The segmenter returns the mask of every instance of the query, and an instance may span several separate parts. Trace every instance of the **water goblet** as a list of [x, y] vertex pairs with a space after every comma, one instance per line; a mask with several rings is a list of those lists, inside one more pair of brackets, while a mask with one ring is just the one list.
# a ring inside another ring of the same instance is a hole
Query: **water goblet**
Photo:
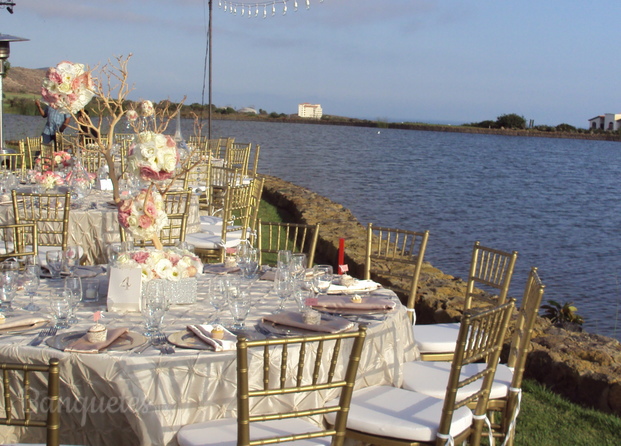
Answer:
[[277, 267], [280, 268], [288, 268], [291, 262], [292, 256], [292, 252], [289, 250], [279, 250], [277, 256]]
[[63, 250], [52, 250], [46, 252], [46, 259], [48, 268], [51, 274], [51, 279], [60, 279], [60, 275], [63, 265]]
[[0, 312], [13, 312], [12, 303], [16, 292], [17, 286], [17, 276], [18, 272], [11, 270], [2, 270], [0, 273]]
[[166, 289], [162, 280], [152, 280], [147, 283], [146, 288], [142, 294], [141, 299], [141, 310], [145, 324], [145, 336], [154, 338], [161, 334], [161, 326], [165, 315], [167, 304], [166, 293]]
[[121, 242], [116, 242], [114, 243], [110, 243], [106, 248], [107, 258], [109, 266], [115, 266], [116, 262], [118, 258], [122, 253], [123, 247]]
[[68, 271], [72, 275], [73, 275], [77, 266], [79, 266], [80, 262], [81, 254], [80, 256], [81, 247], [76, 245], [71, 245], [66, 248], [63, 252], [63, 270]]
[[212, 322], [213, 325], [220, 324], [220, 313], [226, 302], [226, 291], [229, 284], [229, 278], [222, 276], [217, 276], [210, 282], [209, 303], [214, 307], [215, 311], [214, 319]]
[[247, 317], [251, 307], [251, 301], [248, 294], [237, 286], [238, 287], [230, 287], [227, 297], [230, 312], [234, 320], [234, 323], [231, 328], [238, 332], [244, 330], [245, 326], [245, 320]]
[[294, 287], [293, 278], [290, 271], [284, 268], [278, 268], [276, 272], [274, 280], [274, 289], [280, 300], [280, 304], [278, 310], [277, 308], [276, 313], [283, 311], [285, 302], [289, 296], [291, 296]]
[[64, 289], [70, 291], [69, 299], [71, 306], [71, 313], [69, 323], [74, 324], [78, 322], [76, 317], [75, 312], [78, 306], [82, 299], [82, 287], [81, 278], [76, 276], [69, 276], [64, 279]]
[[302, 253], [296, 253], [292, 255], [290, 267], [291, 272], [296, 280], [303, 280], [306, 272], [307, 262], [306, 254]]
[[55, 290], [50, 293], [49, 299], [51, 312], [55, 320], [55, 328], [60, 329], [68, 328], [71, 326], [70, 321], [71, 312], [70, 291], [65, 289], [58, 290]]
[[315, 265], [313, 268], [313, 286], [315, 291], [319, 294], [327, 294], [333, 279], [333, 269], [331, 265]]
[[242, 273], [242, 276], [247, 279], [251, 279], [255, 276], [258, 271], [259, 267], [259, 253], [258, 249], [250, 246], [243, 251], [243, 256], [238, 257], [238, 265]]
[[41, 308], [34, 303], [34, 297], [38, 288], [40, 284], [40, 265], [31, 265], [27, 264], [24, 269], [21, 275], [20, 280], [21, 284], [24, 288], [25, 293], [29, 296], [29, 303], [22, 309], [29, 311], [39, 311]]

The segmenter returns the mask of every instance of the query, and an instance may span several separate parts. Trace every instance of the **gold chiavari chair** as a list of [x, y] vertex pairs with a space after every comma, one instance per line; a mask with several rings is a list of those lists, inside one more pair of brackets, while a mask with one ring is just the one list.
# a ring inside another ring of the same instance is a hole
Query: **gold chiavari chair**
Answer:
[[224, 206], [222, 211], [221, 224], [215, 224], [213, 230], [203, 229], [197, 233], [187, 234], [186, 241], [195, 246], [195, 251], [203, 260], [214, 259], [220, 262], [224, 261], [227, 249], [236, 248], [243, 240], [247, 240], [249, 235], [249, 225], [251, 206], [252, 185], [244, 185], [240, 186], [229, 186], [224, 189]]
[[250, 143], [233, 143], [229, 149], [228, 145], [225, 156], [225, 165], [230, 168], [240, 169], [243, 178], [248, 174], [248, 165], [250, 157], [251, 145]]
[[39, 137], [26, 137], [26, 161], [29, 166], [33, 168], [35, 164], [35, 159], [41, 154], [42, 138], [40, 135]]
[[82, 166], [87, 172], [97, 174], [102, 165], [106, 165], [106, 161], [102, 153], [98, 151], [92, 150], [82, 150], [79, 156], [79, 159]]
[[[452, 362], [449, 380], [443, 398], [436, 398], [405, 389], [386, 386], [372, 386], [353, 392], [347, 424], [346, 437], [366, 443], [396, 446], [405, 445], [433, 444], [437, 445], [458, 444], [468, 440], [471, 445], [479, 446], [483, 427], [486, 418], [487, 404], [499, 357], [515, 301], [512, 299], [502, 305], [481, 311], [468, 310], [462, 319], [456, 348]], [[477, 362], [484, 362], [481, 371], [474, 375], [463, 374], [464, 367]], [[461, 396], [460, 389], [477, 382], [475, 393], [465, 397]], [[474, 412], [467, 406], [476, 400]], [[327, 415], [328, 422], [334, 422], [334, 417]]]
[[248, 174], [249, 175], [253, 176], [257, 176], [258, 174], [258, 168], [260, 149], [260, 145], [256, 144], [255, 143], [254, 153], [253, 151], [252, 160], [252, 170], [249, 169]]
[[[486, 294], [486, 289], [497, 293], [497, 303], [502, 303], [506, 300], [517, 256], [517, 250], [511, 253], [482, 246], [477, 240], [473, 248], [468, 281], [465, 296], [464, 311], [470, 309], [473, 301], [477, 296]], [[414, 329], [416, 342], [420, 352], [422, 360], [451, 360], [459, 330], [459, 322], [454, 323], [445, 323], [422, 325], [416, 325]]]
[[71, 200], [70, 192], [50, 194], [38, 194], [34, 193], [20, 192], [13, 190], [12, 194], [13, 206], [16, 224], [29, 223], [35, 223], [37, 226], [38, 238], [38, 251], [42, 256], [47, 251], [54, 249], [66, 249], [68, 242], [68, 231]]
[[10, 151], [3, 151], [0, 154], [0, 164], [3, 168], [8, 170], [16, 174], [16, 175], [20, 175], [25, 172], [25, 156], [20, 146], [19, 150], [8, 152]]
[[378, 281], [388, 278], [392, 279], [390, 288], [405, 300], [410, 321], [414, 322], [414, 311], [419, 280], [429, 235], [429, 231], [419, 232], [383, 227], [374, 227], [370, 222], [367, 227], [367, 236], [365, 260], [365, 280], [372, 279]]
[[[186, 239], [187, 223], [191, 202], [191, 189], [179, 191], [168, 191], [164, 196], [164, 205], [168, 219], [168, 223], [160, 232], [159, 237], [163, 246], [175, 246]], [[141, 247], [153, 246], [152, 240], [142, 240], [134, 239], [134, 246]], [[120, 231], [121, 241], [126, 241], [127, 237], [125, 230], [120, 226]]]
[[[249, 341], [243, 336], [238, 336], [237, 349], [237, 419], [227, 418], [184, 426], [177, 434], [177, 440], [180, 446], [234, 445], [243, 446], [280, 443], [285, 441], [312, 440], [309, 444], [341, 446], [343, 442], [348, 409], [366, 334], [366, 327], [361, 326], [357, 332], [318, 335], [290, 338], [277, 338]], [[329, 413], [335, 415], [334, 427], [325, 427], [309, 420]], [[340, 392], [340, 396], [331, 405], [322, 404], [327, 392]], [[277, 400], [285, 395], [299, 402], [284, 405]], [[345, 343], [349, 340], [353, 340], [351, 347]]]
[[243, 184], [243, 176], [240, 170], [226, 167], [211, 165], [209, 173], [209, 181], [206, 194], [207, 208], [208, 215], [215, 215], [220, 212], [223, 208], [224, 189], [229, 186], [238, 186]]
[[[544, 292], [545, 287], [538, 275], [537, 268], [532, 267], [528, 277], [521, 304], [515, 323], [507, 363], [498, 365], [495, 377], [491, 387], [487, 410], [492, 411], [499, 411], [501, 415], [500, 423], [494, 424], [495, 431], [494, 435], [502, 438], [505, 444], [512, 445], [515, 426], [521, 399], [521, 389], [527, 356], [531, 348], [532, 333]], [[403, 388], [438, 398], [443, 398], [450, 373], [450, 364], [446, 362], [428, 361], [414, 361], [403, 364]], [[473, 375], [480, 372], [484, 367], [484, 363], [473, 363], [462, 367], [462, 373]], [[469, 395], [476, 390], [476, 386], [472, 384], [463, 388], [461, 392], [461, 397]]]
[[[53, 357], [47, 365], [8, 363], [0, 363], [0, 368], [3, 374], [2, 384], [4, 405], [3, 410], [4, 417], [0, 418], [0, 425], [46, 428], [46, 446], [58, 446], [60, 442], [60, 395], [59, 360]], [[37, 396], [41, 396], [40, 392], [33, 392], [32, 385], [39, 380], [40, 376], [44, 376], [47, 389], [47, 400], [45, 405], [37, 404], [42, 401], [32, 401]], [[39, 407], [45, 407], [45, 419], [37, 417]], [[15, 389], [15, 383], [19, 383], [20, 389]]]
[[26, 223], [22, 224], [8, 224], [0, 225], [0, 261], [4, 261], [8, 258], [15, 257], [19, 257], [38, 256], [38, 238], [37, 225], [34, 223]]
[[264, 185], [264, 178], [256, 178], [251, 182], [252, 190], [250, 195], [250, 199], [249, 220], [248, 226], [250, 238], [252, 241], [256, 237], [258, 220], [259, 220], [259, 213], [262, 196]]
[[272, 222], [266, 222], [258, 220], [257, 248], [259, 249], [259, 264], [276, 265], [276, 256], [279, 250], [289, 250], [293, 253], [305, 253], [307, 257], [308, 266], [313, 266], [320, 225], [316, 224], [313, 225], [307, 224]]

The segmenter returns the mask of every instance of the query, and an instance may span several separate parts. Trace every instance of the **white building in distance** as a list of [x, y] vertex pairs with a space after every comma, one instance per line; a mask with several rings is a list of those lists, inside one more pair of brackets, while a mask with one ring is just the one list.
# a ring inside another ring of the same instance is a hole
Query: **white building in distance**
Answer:
[[319, 119], [322, 117], [322, 109], [320, 104], [302, 103], [298, 105], [298, 116], [302, 118], [306, 118]]
[[606, 113], [607, 114], [594, 117], [594, 118], [589, 119], [589, 128], [593, 130], [602, 130], [617, 131], [621, 126], [621, 114]]

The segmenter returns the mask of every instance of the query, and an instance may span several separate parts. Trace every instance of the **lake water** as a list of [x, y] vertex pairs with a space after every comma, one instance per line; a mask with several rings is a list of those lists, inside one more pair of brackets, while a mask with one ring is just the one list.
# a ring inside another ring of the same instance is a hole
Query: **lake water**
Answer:
[[[361, 222], [413, 230], [431, 230], [426, 259], [445, 273], [466, 278], [473, 241], [504, 250], [517, 250], [519, 254], [510, 295], [521, 296], [529, 268], [536, 265], [546, 286], [544, 300], [573, 301], [586, 321], [585, 329], [621, 339], [621, 240], [619, 233], [621, 222], [621, 144], [612, 142], [465, 134], [315, 125], [227, 121], [213, 121], [212, 137], [233, 136], [239, 142], [250, 142], [261, 145], [259, 170], [313, 190], [349, 208]], [[5, 139], [13, 139], [38, 135], [43, 125], [42, 118], [5, 115]], [[183, 121], [184, 136], [192, 133], [192, 123]]]

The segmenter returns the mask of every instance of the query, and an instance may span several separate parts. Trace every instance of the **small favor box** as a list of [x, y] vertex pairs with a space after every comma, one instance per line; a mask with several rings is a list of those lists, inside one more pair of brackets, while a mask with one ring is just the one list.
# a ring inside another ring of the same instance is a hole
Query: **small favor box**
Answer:
[[110, 273], [107, 300], [107, 307], [109, 312], [122, 312], [129, 311], [140, 312], [141, 295], [142, 291], [141, 272], [141, 268], [122, 268], [112, 267]]
[[113, 186], [112, 181], [111, 179], [97, 179], [96, 182], [96, 188], [103, 191], [113, 190]]

